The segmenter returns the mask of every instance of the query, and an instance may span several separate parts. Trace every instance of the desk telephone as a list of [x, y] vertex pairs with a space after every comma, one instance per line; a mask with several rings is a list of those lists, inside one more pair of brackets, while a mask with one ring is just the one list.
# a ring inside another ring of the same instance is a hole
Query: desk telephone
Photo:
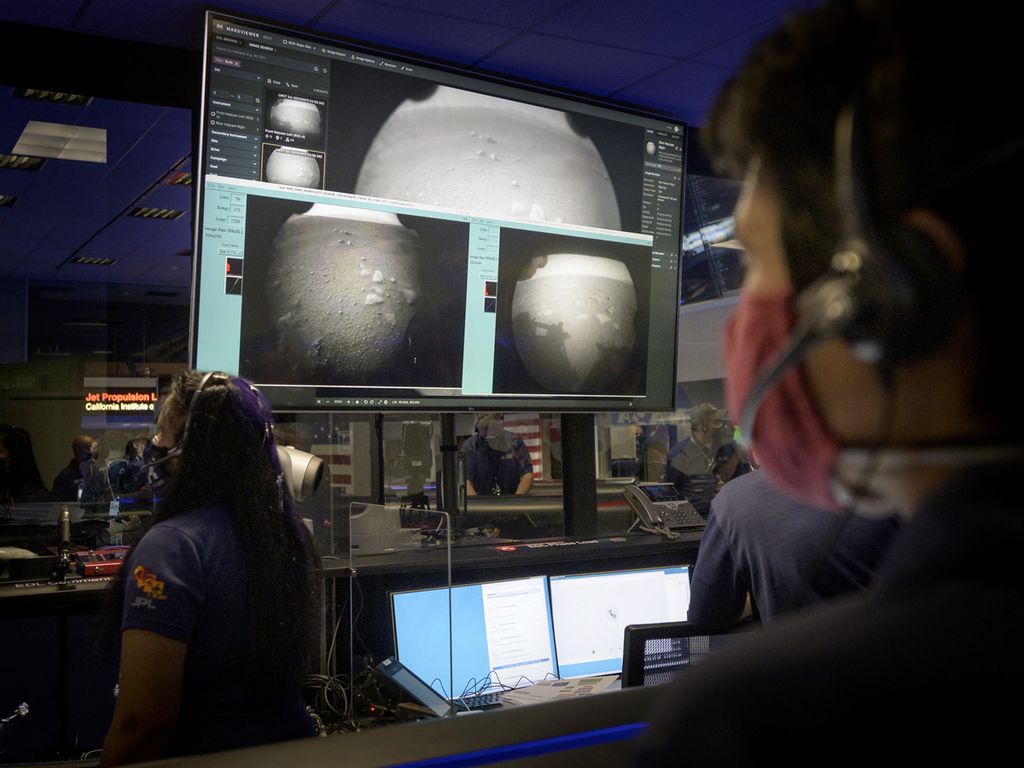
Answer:
[[642, 483], [638, 482], [625, 486], [624, 494], [637, 518], [638, 523], [645, 527], [675, 529], [704, 527], [705, 521], [689, 501], [684, 498], [673, 483]]

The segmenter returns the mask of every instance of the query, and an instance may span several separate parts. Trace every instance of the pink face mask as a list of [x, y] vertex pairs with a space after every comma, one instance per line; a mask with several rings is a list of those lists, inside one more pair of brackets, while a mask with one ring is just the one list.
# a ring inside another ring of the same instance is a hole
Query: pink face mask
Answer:
[[[779, 487], [793, 496], [815, 505], [833, 509], [841, 508], [833, 495], [831, 481], [840, 446], [831, 436], [818, 413], [800, 367], [794, 366], [764, 398], [758, 410], [750, 440], [758, 461]], [[738, 417], [763, 368], [783, 346], [793, 327], [795, 319], [792, 309], [793, 292], [789, 291], [752, 296], [744, 293], [725, 330], [726, 395], [730, 412]]]

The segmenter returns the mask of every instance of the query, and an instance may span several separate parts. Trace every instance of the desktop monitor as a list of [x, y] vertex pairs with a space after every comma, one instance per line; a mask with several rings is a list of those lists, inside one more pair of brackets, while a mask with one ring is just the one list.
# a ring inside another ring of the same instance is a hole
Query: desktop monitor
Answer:
[[683, 565], [662, 568], [620, 571], [549, 577], [552, 615], [559, 674], [564, 679], [622, 672], [624, 629], [629, 625], [686, 620], [689, 602], [689, 569]]
[[249, 19], [209, 11], [206, 16], [190, 360], [196, 367], [237, 373], [257, 383], [276, 409], [645, 411], [672, 410], [674, 403], [680, 243], [686, 126], [667, 117], [501, 78]]
[[391, 602], [396, 656], [401, 663], [446, 698], [456, 698], [486, 691], [526, 685], [557, 676], [554, 643], [546, 576], [454, 586], [450, 590], [451, 624], [449, 630], [449, 591], [446, 587], [391, 593]]

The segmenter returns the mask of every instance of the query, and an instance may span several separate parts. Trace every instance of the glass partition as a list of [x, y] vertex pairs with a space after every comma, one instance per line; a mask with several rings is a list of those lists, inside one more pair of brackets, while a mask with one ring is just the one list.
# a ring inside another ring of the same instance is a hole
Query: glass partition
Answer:
[[[499, 540], [540, 538], [563, 535], [564, 527], [562, 491], [560, 422], [558, 414], [536, 413], [481, 414], [463, 413], [442, 416], [437, 414], [389, 414], [382, 417], [383, 485], [385, 503], [398, 505], [404, 525], [432, 524], [429, 512], [438, 508], [442, 470], [443, 419], [450, 419], [452, 444], [457, 450], [456, 472], [464, 465], [470, 485], [463, 503], [447, 507], [458, 509], [454, 523], [457, 545], [494, 544]], [[479, 434], [477, 423], [482, 416], [495, 417], [494, 431], [506, 433], [491, 435], [499, 441], [492, 444]]]
[[701, 516], [706, 518], [713, 498], [725, 483], [756, 468], [756, 462], [744, 442], [735, 421], [722, 405], [724, 399], [722, 379], [681, 384], [677, 398], [681, 405], [676, 411], [667, 413], [623, 413], [601, 414], [596, 417], [598, 489], [611, 483], [628, 484], [632, 482], [669, 482], [676, 486], [682, 497], [690, 501]]

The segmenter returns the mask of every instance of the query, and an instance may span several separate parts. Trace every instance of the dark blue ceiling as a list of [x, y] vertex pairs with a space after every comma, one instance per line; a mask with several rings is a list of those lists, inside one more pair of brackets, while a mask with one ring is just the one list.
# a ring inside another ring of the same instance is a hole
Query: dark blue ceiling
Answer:
[[[14, 207], [0, 207], [0, 279], [22, 278], [146, 285], [187, 285], [189, 277], [190, 215], [171, 222], [124, 218], [125, 207], [136, 205], [191, 210], [192, 188], [161, 183], [175, 169], [190, 170], [192, 120], [184, 94], [199, 93], [198, 64], [178, 70], [154, 63], [158, 52], [172, 50], [182, 62], [197, 58], [202, 35], [202, 15], [208, 4], [191, 0], [4, 0], [0, 5], [0, 22], [37, 27], [32, 40], [54, 40], [51, 51], [32, 44], [35, 63], [51, 56], [61, 64], [47, 73], [48, 82], [33, 84], [34, 68], [8, 60], [0, 80], [0, 154], [10, 152], [29, 119], [106, 128], [110, 146], [105, 165], [51, 160], [37, 173], [0, 169], [0, 194], [19, 198]], [[716, 91], [741, 61], [750, 44], [779, 23], [788, 9], [810, 5], [810, 0], [411, 0], [228, 0], [215, 7], [285, 22], [320, 34], [336, 35], [636, 105], [699, 126]], [[77, 63], [60, 49], [69, 31], [89, 43], [83, 49], [103, 55], [104, 37], [148, 45], [138, 47], [107, 66], [93, 65], [103, 74], [108, 68], [111, 89], [100, 88], [89, 95], [116, 93], [118, 98], [99, 96], [86, 106], [54, 105], [14, 98], [12, 86], [58, 88], [62, 71], [72, 80]], [[102, 256], [118, 260], [112, 268], [67, 265], [70, 255]], [[140, 85], [130, 95], [112, 86], [129, 71]]]

